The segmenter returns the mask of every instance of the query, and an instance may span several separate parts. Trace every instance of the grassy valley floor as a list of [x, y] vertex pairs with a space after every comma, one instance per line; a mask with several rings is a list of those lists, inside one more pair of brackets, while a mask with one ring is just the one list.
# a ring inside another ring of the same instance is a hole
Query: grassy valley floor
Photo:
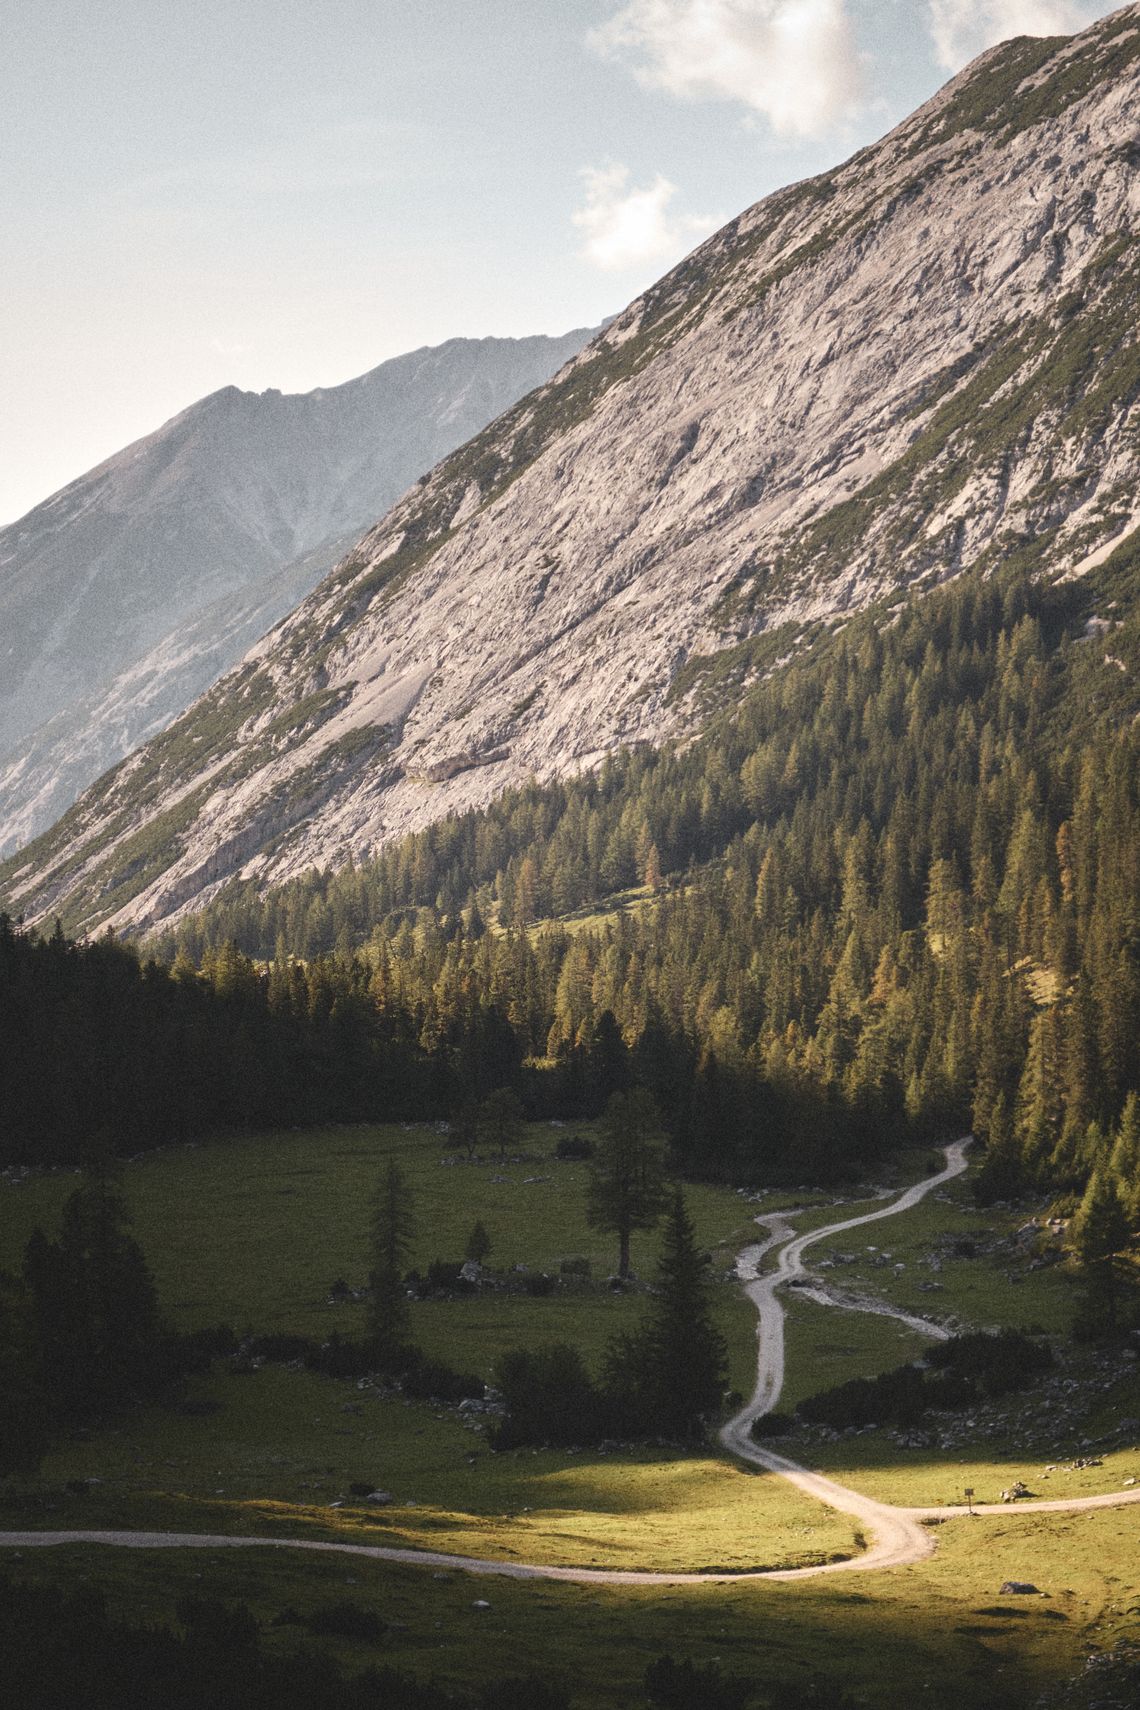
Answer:
[[[352, 1666], [381, 1662], [457, 1685], [536, 1665], [570, 1685], [582, 1707], [638, 1704], [645, 1665], [664, 1650], [749, 1677], [763, 1696], [819, 1676], [868, 1706], [1031, 1704], [1137, 1631], [1140, 1573], [1136, 1509], [1036, 1515], [1011, 1507], [1000, 1515], [944, 1521], [933, 1558], [910, 1568], [812, 1581], [620, 1589], [508, 1581], [280, 1550], [133, 1552], [74, 1546], [0, 1557], [0, 1569], [27, 1577], [102, 1586], [118, 1611], [166, 1621], [186, 1591], [248, 1601], [276, 1647], [297, 1644], [296, 1628], [273, 1620], [337, 1596], [376, 1607], [388, 1625], [383, 1642], [327, 1641]], [[417, 1402], [274, 1363], [245, 1374], [220, 1365], [172, 1399], [56, 1445], [35, 1482], [0, 1491], [2, 1528], [169, 1530], [407, 1545], [517, 1562], [689, 1571], [801, 1565], [859, 1553], [855, 1524], [779, 1480], [716, 1457], [653, 1448], [492, 1453], [475, 1411]], [[572, 1340], [594, 1364], [613, 1331], [635, 1324], [643, 1297], [605, 1288], [613, 1241], [585, 1225], [585, 1166], [553, 1159], [560, 1129], [533, 1128], [523, 1162], [452, 1163], [446, 1136], [426, 1128], [346, 1129], [258, 1137], [152, 1154], [127, 1166], [122, 1183], [168, 1313], [182, 1328], [217, 1323], [318, 1336], [360, 1329], [361, 1304], [329, 1304], [331, 1283], [364, 1281], [369, 1195], [387, 1158], [395, 1155], [416, 1193], [419, 1269], [436, 1257], [459, 1258], [477, 1216], [491, 1235], [492, 1288], [471, 1298], [415, 1302], [412, 1331], [432, 1356], [487, 1377], [505, 1346]], [[1130, 1417], [1140, 1413], [1135, 1361], [1118, 1367], [1058, 1336], [1074, 1310], [1072, 1281], [1017, 1234], [1025, 1212], [975, 1209], [967, 1181], [954, 1182], [899, 1218], [820, 1243], [807, 1258], [828, 1286], [964, 1325], [1044, 1327], [1055, 1335], [1060, 1368], [1002, 1414], [942, 1416], [924, 1446], [904, 1447], [885, 1431], [835, 1436], [803, 1431], [772, 1445], [879, 1499], [918, 1506], [957, 1501], [968, 1484], [983, 1502], [1020, 1477], [1041, 1497], [1098, 1494], [1140, 1474]], [[821, 1305], [786, 1289], [787, 1380], [781, 1408], [845, 1378], [886, 1369], [919, 1353], [925, 1338], [894, 1320]], [[687, 1190], [702, 1240], [716, 1255], [718, 1319], [729, 1343], [733, 1387], [747, 1394], [755, 1365], [755, 1318], [729, 1273], [756, 1215], [802, 1203], [795, 1228], [819, 1227], [882, 1203], [820, 1195], [748, 1196], [704, 1186]], [[1, 1183], [0, 1263], [13, 1265], [37, 1221], [50, 1230], [75, 1177], [63, 1172]], [[592, 1278], [542, 1296], [506, 1290], [572, 1256], [591, 1260]], [[1032, 1581], [1045, 1595], [1014, 1600], [999, 1593], [1004, 1579]], [[655, 1239], [639, 1237], [633, 1263], [651, 1275]], [[350, 1494], [365, 1482], [391, 1499], [373, 1506]], [[922, 1175], [922, 1158], [905, 1160], [904, 1177]]]

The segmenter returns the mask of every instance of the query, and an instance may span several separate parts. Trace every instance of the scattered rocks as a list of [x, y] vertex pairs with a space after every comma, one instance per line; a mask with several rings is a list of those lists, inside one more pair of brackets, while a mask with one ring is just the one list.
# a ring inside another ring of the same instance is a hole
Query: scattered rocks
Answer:
[[1001, 1585], [999, 1595], [1029, 1596], [1033, 1595], [1038, 1596], [1044, 1595], [1036, 1585], [1030, 1582], [1012, 1581], [1006, 1581]]

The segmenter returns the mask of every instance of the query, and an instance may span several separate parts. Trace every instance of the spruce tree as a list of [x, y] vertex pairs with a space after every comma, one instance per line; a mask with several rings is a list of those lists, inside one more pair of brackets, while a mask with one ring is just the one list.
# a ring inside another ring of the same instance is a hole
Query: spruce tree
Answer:
[[607, 1357], [607, 1385], [637, 1429], [682, 1440], [697, 1440], [703, 1435], [706, 1420], [720, 1405], [727, 1369], [726, 1343], [713, 1322], [708, 1255], [697, 1247], [694, 1227], [680, 1189], [675, 1190], [666, 1215], [654, 1293], [647, 1320], [637, 1332], [612, 1344]]
[[465, 1254], [466, 1259], [481, 1264], [491, 1251], [492, 1243], [485, 1226], [481, 1220], [477, 1220], [472, 1229], [466, 1245]]
[[617, 1233], [619, 1242], [618, 1276], [624, 1280], [630, 1274], [630, 1246], [632, 1231], [654, 1228], [666, 1203], [666, 1156], [658, 1109], [651, 1095], [640, 1087], [625, 1093], [615, 1093], [606, 1107], [595, 1157], [591, 1164], [587, 1197], [587, 1218], [592, 1227]]
[[512, 1088], [500, 1087], [489, 1094], [480, 1108], [479, 1125], [490, 1143], [497, 1147], [500, 1161], [504, 1161], [509, 1150], [517, 1150], [521, 1145], [525, 1134], [522, 1104]]
[[408, 1343], [410, 1317], [403, 1274], [411, 1254], [415, 1230], [411, 1191], [402, 1172], [394, 1160], [390, 1160], [373, 1201], [368, 1331], [375, 1353], [383, 1368], [396, 1365]]
[[1107, 1169], [1098, 1169], [1092, 1176], [1070, 1230], [1073, 1249], [1086, 1283], [1089, 1327], [1115, 1331], [1119, 1288], [1115, 1261], [1129, 1244], [1128, 1220], [1111, 1174]]
[[1125, 1103], [1111, 1156], [1110, 1170], [1132, 1231], [1140, 1230], [1140, 1097], [1135, 1093], [1130, 1093]]

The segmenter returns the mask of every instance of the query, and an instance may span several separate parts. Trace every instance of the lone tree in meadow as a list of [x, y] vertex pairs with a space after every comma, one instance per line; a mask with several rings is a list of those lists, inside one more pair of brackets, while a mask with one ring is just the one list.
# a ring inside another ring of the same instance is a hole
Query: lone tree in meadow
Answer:
[[597, 1151], [590, 1167], [587, 1200], [587, 1218], [592, 1227], [618, 1234], [619, 1244], [618, 1277], [627, 1278], [630, 1271], [630, 1243], [633, 1230], [649, 1230], [657, 1224], [667, 1201], [665, 1141], [656, 1102], [644, 1088], [637, 1088], [611, 1096], [603, 1118]]
[[482, 1220], [477, 1220], [474, 1225], [468, 1238], [465, 1251], [465, 1259], [481, 1264], [491, 1251], [492, 1243], [487, 1230]]
[[385, 1363], [395, 1359], [406, 1345], [410, 1328], [410, 1318], [403, 1276], [412, 1251], [415, 1230], [412, 1193], [405, 1177], [394, 1160], [390, 1160], [374, 1198], [371, 1231], [370, 1296], [368, 1330], [378, 1358]]
[[517, 1094], [509, 1086], [493, 1090], [484, 1101], [480, 1109], [479, 1126], [490, 1144], [498, 1147], [500, 1161], [505, 1160], [508, 1151], [517, 1151], [521, 1146], [524, 1136], [523, 1109]]

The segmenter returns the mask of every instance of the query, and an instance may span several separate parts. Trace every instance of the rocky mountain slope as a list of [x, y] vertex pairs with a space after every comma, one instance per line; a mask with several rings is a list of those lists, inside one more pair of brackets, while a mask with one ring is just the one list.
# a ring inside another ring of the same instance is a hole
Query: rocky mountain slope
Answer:
[[561, 372], [421, 480], [305, 601], [177, 724], [100, 781], [52, 831], [0, 874], [9, 905], [35, 916], [62, 910], [70, 926], [144, 927], [199, 904], [236, 874], [278, 880], [315, 863], [333, 866], [526, 779], [585, 769], [618, 744], [659, 741], [692, 728], [706, 704], [810, 641], [814, 627], [1016, 553], [1027, 569], [1079, 575], [1139, 525], [1137, 403], [1140, 387], [1140, 7], [1132, 4], [1075, 38], [1018, 39], [984, 55], [886, 139], [825, 176], [792, 186], [744, 212], [630, 307]]
[[427, 469], [576, 354], [590, 334], [582, 330], [557, 338], [456, 340], [393, 359], [353, 382], [303, 395], [251, 394], [229, 387], [193, 405], [150, 436], [117, 454], [0, 532], [0, 851], [12, 850], [54, 820], [96, 776], [178, 715], [276, 621], [297, 605], [370, 523]]

